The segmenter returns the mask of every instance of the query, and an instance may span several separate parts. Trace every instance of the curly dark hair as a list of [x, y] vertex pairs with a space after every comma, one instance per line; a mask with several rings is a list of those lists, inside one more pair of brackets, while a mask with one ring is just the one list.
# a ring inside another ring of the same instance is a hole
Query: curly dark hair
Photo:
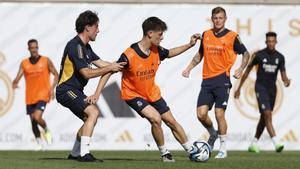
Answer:
[[89, 10], [87, 10], [80, 14], [76, 20], [76, 23], [75, 24], [77, 33], [82, 33], [87, 25], [91, 26], [95, 24], [99, 21], [98, 14]]

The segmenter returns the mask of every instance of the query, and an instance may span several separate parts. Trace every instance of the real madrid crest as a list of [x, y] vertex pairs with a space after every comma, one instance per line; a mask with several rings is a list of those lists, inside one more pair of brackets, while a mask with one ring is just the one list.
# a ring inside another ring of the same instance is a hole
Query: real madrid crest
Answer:
[[[8, 111], [12, 105], [14, 97], [14, 92], [12, 87], [12, 83], [10, 79], [6, 73], [0, 69], [0, 86], [1, 90], [0, 97], [0, 117], [4, 115], [4, 114], [8, 112]], [[5, 62], [5, 58], [4, 54], [0, 52], [0, 66]], [[5, 90], [2, 90], [3, 89]]]

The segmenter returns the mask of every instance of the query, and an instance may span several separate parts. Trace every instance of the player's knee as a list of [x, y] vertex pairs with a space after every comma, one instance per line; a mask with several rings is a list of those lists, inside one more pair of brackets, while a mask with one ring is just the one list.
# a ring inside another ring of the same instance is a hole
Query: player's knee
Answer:
[[217, 120], [224, 120], [225, 118], [224, 114], [217, 114], [215, 115]]
[[224, 110], [220, 109], [216, 109], [215, 112], [215, 116], [217, 120], [224, 120], [225, 119], [225, 115]]
[[149, 120], [152, 126], [154, 126], [158, 127], [159, 126], [160, 128], [161, 124], [161, 120], [162, 121], [160, 116], [152, 116], [154, 117], [150, 117]]
[[97, 120], [100, 114], [100, 112], [96, 106], [91, 106], [93, 105], [89, 106], [85, 111], [85, 115], [86, 113], [87, 118], [91, 118], [92, 119]]
[[263, 113], [264, 121], [267, 122], [268, 122], [272, 121], [272, 112], [267, 110]]
[[202, 121], [206, 121], [207, 117], [207, 112], [198, 111], [197, 114], [197, 116], [198, 120]]
[[42, 118], [40, 115], [36, 114], [33, 115], [33, 119], [35, 122], [39, 122], [43, 119]]
[[166, 125], [172, 129], [177, 128], [175, 127], [179, 124], [178, 123], [175, 119], [171, 119], [166, 121], [165, 120]]
[[96, 110], [92, 112], [90, 112], [89, 117], [95, 120], [96, 122], [98, 118], [100, 113], [98, 113], [100, 112]]

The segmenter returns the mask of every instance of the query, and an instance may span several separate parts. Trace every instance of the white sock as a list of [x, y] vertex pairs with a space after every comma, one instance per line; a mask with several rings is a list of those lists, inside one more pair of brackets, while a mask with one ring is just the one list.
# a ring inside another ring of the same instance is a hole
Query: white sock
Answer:
[[271, 138], [272, 141], [274, 145], [275, 148], [276, 146], [279, 142], [277, 137], [275, 136]]
[[159, 152], [160, 150], [161, 156], [162, 156], [170, 152], [168, 151], [165, 145], [161, 145], [163, 146], [158, 146]]
[[37, 144], [42, 145], [42, 139], [39, 137], [37, 137], [36, 140]]
[[218, 136], [220, 139], [220, 151], [226, 152], [226, 135], [218, 135]]
[[77, 157], [81, 155], [80, 153], [80, 149], [81, 145], [80, 147], [81, 142], [76, 139], [73, 146], [71, 153], [72, 156]]
[[210, 135], [218, 134], [217, 133], [217, 132], [213, 126], [206, 128]]
[[91, 137], [85, 136], [81, 136], [80, 152], [80, 155], [83, 156], [86, 154], [90, 153], [89, 149], [90, 143], [90, 141]]
[[258, 139], [255, 137], [254, 137], [251, 142], [251, 145], [256, 145], [257, 147]]
[[187, 143], [181, 144], [184, 149], [187, 153], [190, 153], [193, 149], [192, 145], [189, 141], [185, 142]]

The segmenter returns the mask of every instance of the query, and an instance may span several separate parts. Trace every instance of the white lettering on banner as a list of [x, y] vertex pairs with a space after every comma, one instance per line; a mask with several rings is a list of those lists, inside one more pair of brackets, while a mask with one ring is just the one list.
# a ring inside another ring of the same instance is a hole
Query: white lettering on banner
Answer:
[[23, 139], [22, 134], [18, 133], [0, 133], [0, 142], [5, 143], [5, 142], [8, 143], [22, 143]]
[[[85, 4], [83, 7], [81, 3], [72, 4], [52, 3], [48, 4], [40, 3], [12, 3], [6, 4], [0, 3], [0, 16], [4, 16], [14, 10], [14, 14], [1, 20], [1, 24], [9, 28], [9, 33], [0, 30], [0, 51], [7, 56], [5, 62], [0, 59], [0, 150], [6, 149], [23, 150], [33, 149], [34, 138], [29, 117], [26, 114], [24, 77], [19, 84], [20, 88], [13, 91], [11, 87], [11, 81], [17, 73], [17, 67], [28, 53], [26, 48], [28, 37], [34, 37], [40, 41], [40, 52], [50, 57], [56, 68], [60, 65], [64, 48], [67, 42], [76, 35], [74, 28], [74, 22], [80, 12], [88, 8], [102, 11], [100, 16], [102, 28], [96, 42], [91, 43], [93, 50], [104, 60], [116, 60], [125, 49], [138, 40], [142, 33], [141, 25], [143, 20], [148, 17], [154, 15], [165, 21], [170, 29], [166, 33], [162, 46], [174, 47], [184, 43], [186, 38], [197, 32], [201, 33], [211, 27], [211, 9], [216, 6], [212, 4], [143, 4], [141, 9], [141, 4]], [[278, 34], [277, 50], [284, 55], [288, 77], [294, 80], [289, 88], [284, 88], [280, 78], [276, 84], [277, 88], [277, 97], [273, 113], [274, 123], [278, 137], [283, 141], [286, 150], [300, 150], [299, 136], [300, 132], [300, 125], [297, 118], [299, 114], [297, 106], [300, 93], [300, 81], [296, 80], [298, 76], [300, 61], [299, 57], [300, 31], [300, 20], [299, 16], [300, 6], [294, 5], [275, 6], [255, 5], [224, 5], [227, 15], [226, 27], [238, 33], [249, 52], [265, 48], [265, 32], [272, 30]], [[196, 117], [197, 98], [200, 90], [202, 64], [194, 68], [188, 80], [180, 76], [183, 69], [191, 60], [191, 56], [195, 54], [199, 48], [199, 42], [194, 47], [182, 54], [180, 58], [162, 63], [156, 77], [156, 82], [161, 90], [162, 94], [176, 119], [184, 128], [191, 141], [198, 139], [207, 140], [207, 131], [198, 121]], [[110, 97], [110, 90], [105, 96], [101, 96], [97, 104], [101, 110], [103, 117], [98, 120], [92, 139], [91, 148], [98, 150], [132, 150], [157, 149], [151, 133], [151, 128], [148, 122], [131, 109], [127, 115], [123, 116], [124, 105], [115, 104]], [[259, 114], [254, 88], [256, 76], [253, 71], [241, 90], [241, 96], [239, 100], [232, 98], [238, 81], [231, 78], [233, 86], [230, 92], [230, 97], [227, 102], [226, 117], [228, 125], [228, 149], [241, 150], [246, 150], [255, 131]], [[53, 136], [53, 145], [46, 148], [53, 150], [60, 150], [71, 149], [77, 132], [82, 122], [68, 110], [55, 101], [51, 101], [46, 107], [43, 115]], [[167, 126], [163, 124], [167, 148], [182, 150], [182, 148], [175, 139]], [[98, 79], [91, 79], [85, 89], [85, 95], [93, 94], [98, 83]], [[120, 89], [120, 73], [112, 75], [107, 87], [114, 83], [114, 89]], [[266, 133], [259, 142], [267, 149], [272, 150], [272, 145]], [[231, 70], [231, 76], [240, 64], [242, 57], [238, 57]], [[264, 65], [266, 71], [274, 71], [276, 66], [270, 65]], [[214, 124], [217, 127], [213, 112], [209, 112]], [[218, 53], [221, 48], [214, 48], [213, 52]], [[36, 14], [40, 16], [35, 19], [29, 18]], [[41, 24], [45, 21], [40, 18], [47, 18], [47, 24]], [[119, 90], [111, 95], [120, 95]], [[18, 20], [18, 26], [15, 26], [15, 20]], [[120, 17], [111, 18], [121, 13]], [[130, 8], [130, 12], [123, 10]], [[140, 72], [143, 76], [146, 72]], [[112, 109], [112, 105], [117, 109]], [[121, 30], [122, 35], [118, 34]]]

